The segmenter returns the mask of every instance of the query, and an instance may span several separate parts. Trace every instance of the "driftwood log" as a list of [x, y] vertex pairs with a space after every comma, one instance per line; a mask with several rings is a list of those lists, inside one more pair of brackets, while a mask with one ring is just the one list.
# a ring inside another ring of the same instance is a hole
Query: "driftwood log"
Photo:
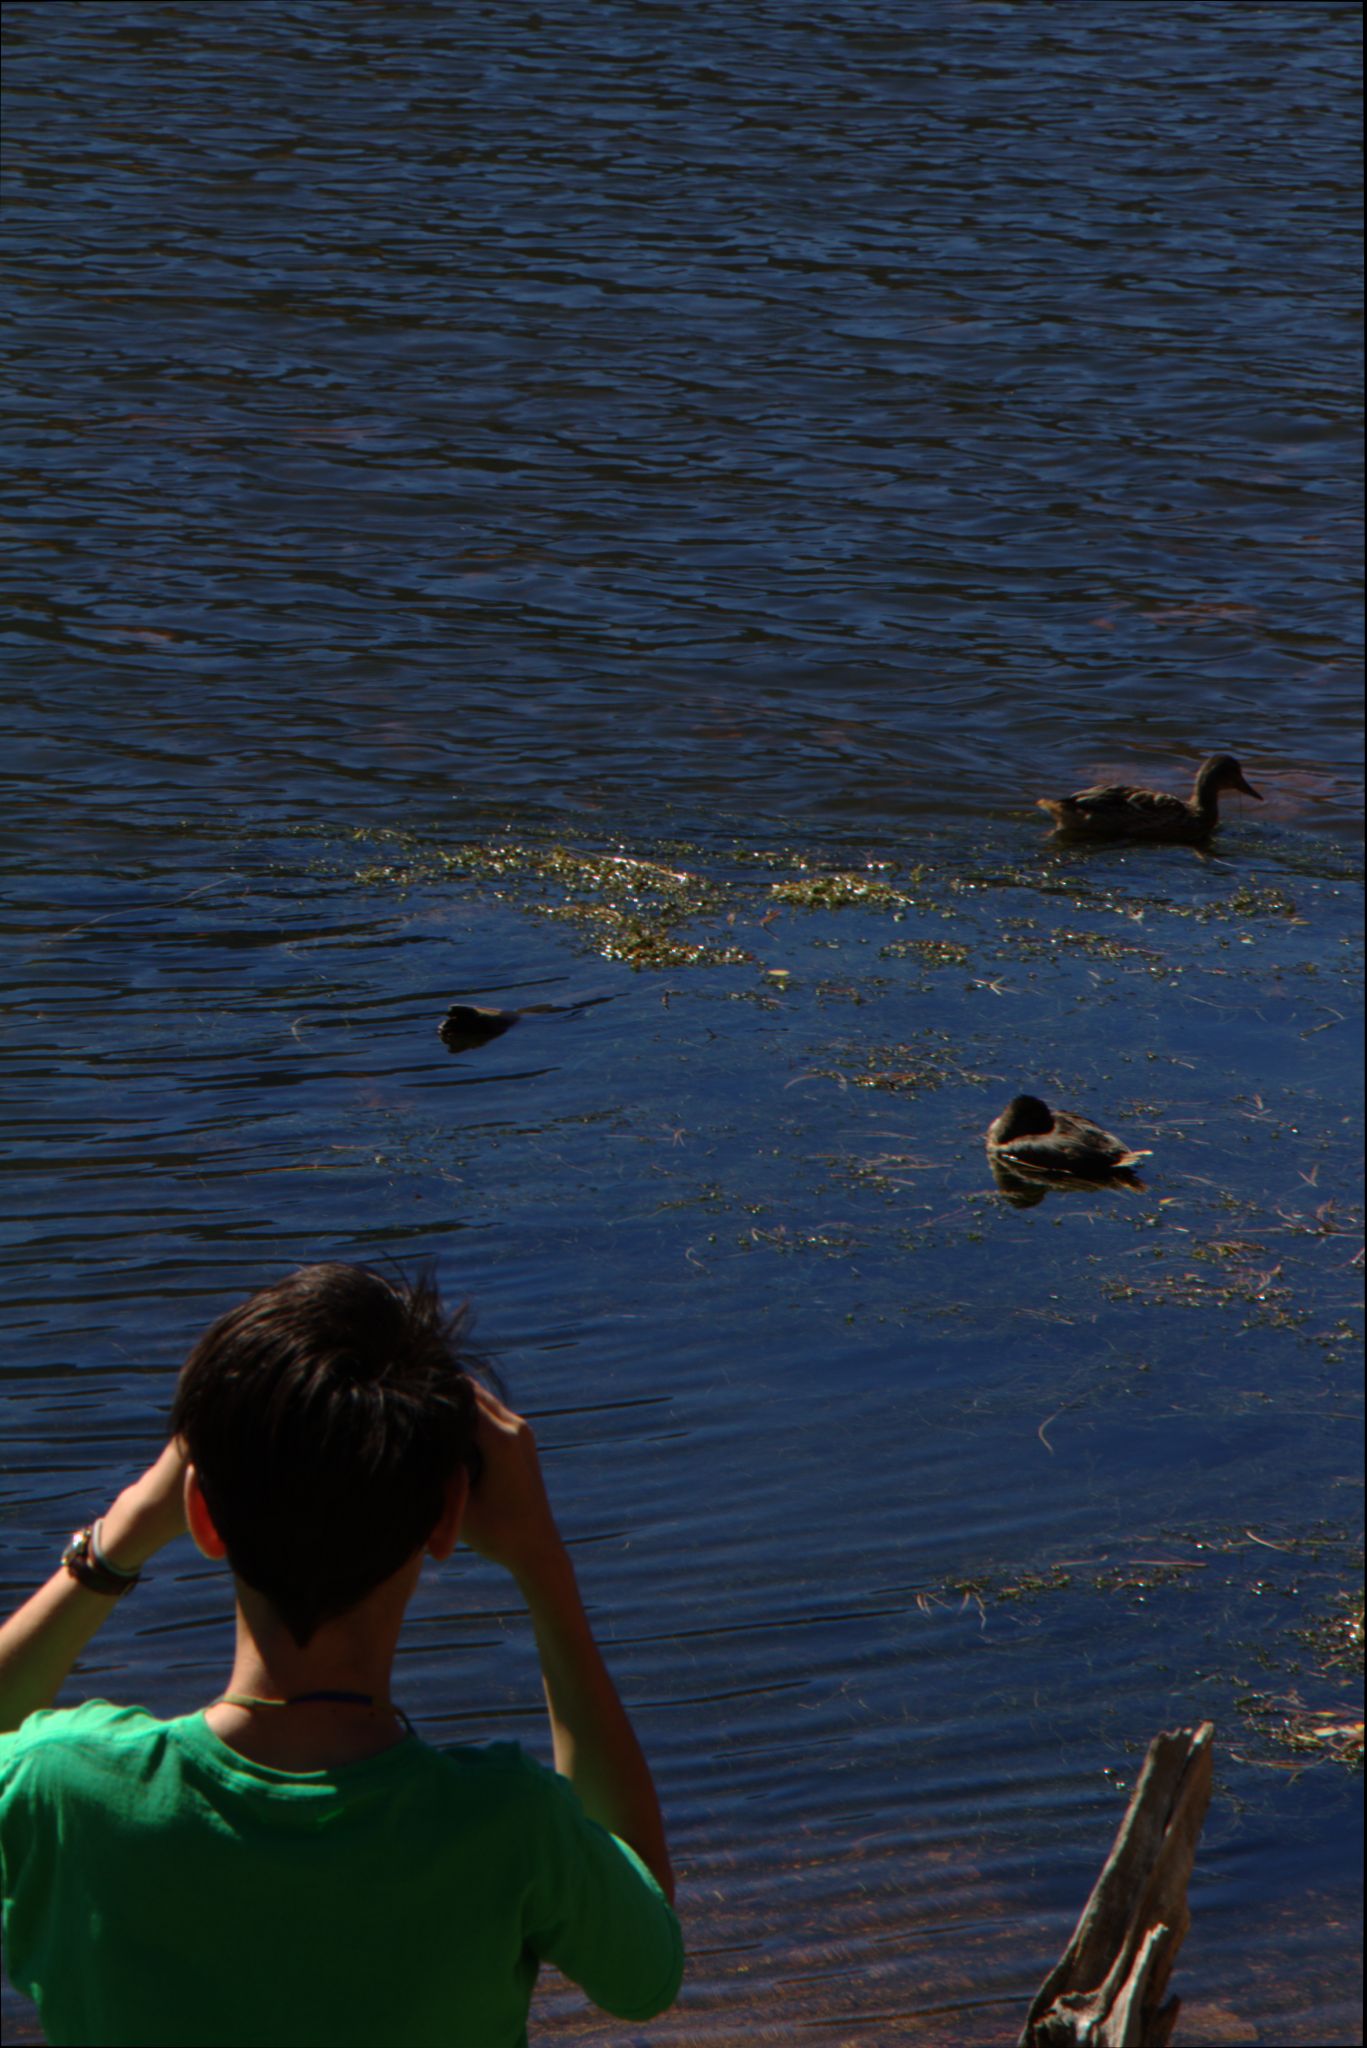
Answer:
[[1181, 2001], [1162, 2002], [1174, 1960], [1190, 1926], [1187, 1888], [1212, 1785], [1214, 1724], [1206, 1722], [1195, 1728], [1160, 1734], [1152, 1742], [1127, 1811], [1105, 1865], [1068, 1946], [1034, 1999], [1018, 2048], [1167, 2048]]

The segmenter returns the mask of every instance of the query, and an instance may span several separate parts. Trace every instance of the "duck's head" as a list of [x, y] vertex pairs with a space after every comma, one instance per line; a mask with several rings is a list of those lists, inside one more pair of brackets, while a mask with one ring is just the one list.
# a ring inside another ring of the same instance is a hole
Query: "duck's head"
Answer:
[[1045, 1134], [1053, 1130], [1053, 1115], [1043, 1101], [1031, 1095], [1019, 1095], [1011, 1101], [992, 1127], [997, 1143], [1004, 1143], [1016, 1138]]
[[1204, 794], [1214, 798], [1223, 790], [1237, 790], [1261, 801], [1261, 794], [1248, 783], [1244, 777], [1239, 763], [1232, 755], [1218, 754], [1208, 758], [1203, 764], [1197, 776], [1198, 801]]

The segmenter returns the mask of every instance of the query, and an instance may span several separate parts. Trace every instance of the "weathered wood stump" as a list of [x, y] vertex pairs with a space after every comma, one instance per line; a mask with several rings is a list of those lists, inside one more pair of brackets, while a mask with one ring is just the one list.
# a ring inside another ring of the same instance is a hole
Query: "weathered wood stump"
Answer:
[[1214, 1727], [1207, 1721], [1196, 1728], [1160, 1734], [1153, 1741], [1108, 1859], [1067, 1947], [1032, 2003], [1018, 2048], [1167, 2048], [1181, 2001], [1162, 2003], [1173, 1964], [1191, 1923], [1186, 1890], [1212, 1786]]

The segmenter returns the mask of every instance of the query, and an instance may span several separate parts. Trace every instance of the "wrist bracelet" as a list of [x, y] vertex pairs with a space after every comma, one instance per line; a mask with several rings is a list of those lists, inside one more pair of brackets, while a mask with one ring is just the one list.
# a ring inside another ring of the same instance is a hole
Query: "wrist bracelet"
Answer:
[[141, 1567], [129, 1571], [114, 1564], [103, 1550], [101, 1539], [104, 1518], [100, 1517], [90, 1527], [90, 1556], [100, 1569], [132, 1584], [141, 1577]]
[[74, 1532], [62, 1555], [61, 1562], [71, 1576], [87, 1590], [109, 1597], [116, 1598], [129, 1591], [138, 1583], [140, 1573], [127, 1574], [100, 1559], [94, 1547], [94, 1526], [88, 1527]]

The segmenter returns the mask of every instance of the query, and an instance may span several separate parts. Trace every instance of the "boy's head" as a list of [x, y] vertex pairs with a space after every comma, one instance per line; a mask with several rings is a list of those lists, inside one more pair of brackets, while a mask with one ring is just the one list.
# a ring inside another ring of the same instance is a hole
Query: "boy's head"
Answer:
[[419, 1551], [440, 1520], [452, 1475], [475, 1467], [476, 1402], [470, 1376], [483, 1363], [462, 1349], [470, 1318], [465, 1308], [448, 1317], [429, 1277], [410, 1284], [343, 1264], [308, 1266], [255, 1294], [217, 1321], [194, 1347], [180, 1377], [171, 1417], [171, 1432], [183, 1440], [234, 1573], [267, 1599], [302, 1648], [320, 1625], [349, 1610]]

